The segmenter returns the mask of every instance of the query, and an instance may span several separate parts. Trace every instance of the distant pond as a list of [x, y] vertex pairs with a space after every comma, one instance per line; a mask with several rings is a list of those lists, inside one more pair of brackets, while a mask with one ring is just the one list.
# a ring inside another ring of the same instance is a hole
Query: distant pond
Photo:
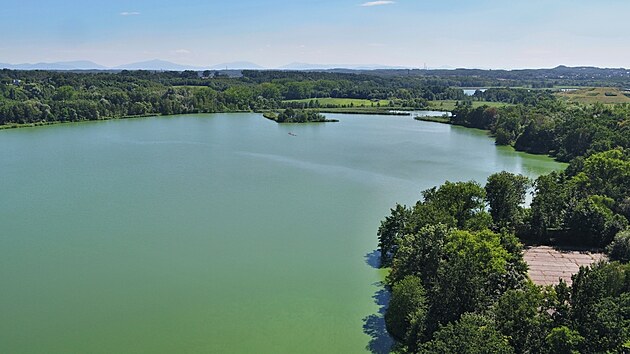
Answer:
[[473, 96], [474, 95], [476, 91], [484, 92], [488, 89], [484, 88], [474, 88], [470, 89], [463, 89], [465, 95], [469, 96]]

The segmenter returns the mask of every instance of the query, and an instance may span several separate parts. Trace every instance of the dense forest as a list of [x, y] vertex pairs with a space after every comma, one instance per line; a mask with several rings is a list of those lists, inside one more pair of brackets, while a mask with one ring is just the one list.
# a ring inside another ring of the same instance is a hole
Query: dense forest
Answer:
[[[586, 105], [569, 104], [556, 99], [544, 98], [528, 104], [523, 104], [501, 107], [490, 107], [485, 105], [475, 108], [465, 102], [457, 106], [453, 113], [451, 123], [464, 126], [489, 130], [495, 136], [497, 145], [512, 145], [518, 150], [534, 153], [549, 154], [562, 161], [569, 161], [574, 158], [608, 150], [617, 147], [629, 148], [630, 144], [630, 105], [624, 104], [606, 106], [602, 104]], [[491, 89], [482, 94], [491, 99], [500, 95]]]
[[446, 69], [440, 70], [375, 70], [370, 73], [383, 76], [402, 76], [435, 77], [452, 80], [459, 83], [452, 86], [467, 87], [509, 86], [508, 87], [526, 86], [534, 88], [550, 88], [556, 86], [630, 86], [630, 70], [623, 68], [572, 67], [560, 66], [549, 69], [492, 70], [458, 68], [453, 70]]
[[274, 110], [284, 106], [283, 100], [335, 97], [339, 98], [395, 99], [397, 107], [423, 108], [428, 100], [441, 99], [465, 99], [462, 90], [450, 88], [444, 81], [419, 78], [405, 78], [391, 79], [375, 76], [354, 74], [244, 71], [242, 77], [225, 77], [218, 73], [200, 73], [193, 71], [173, 72], [125, 71], [118, 73], [85, 73], [1, 70], [0, 75], [0, 124], [23, 124], [45, 122], [94, 120], [158, 114], [168, 115], [175, 114]]
[[[552, 87], [559, 84], [595, 84], [579, 75], [533, 75], [529, 73], [506, 72], [501, 76], [498, 71], [468, 71], [464, 70], [408, 71], [337, 72], [261, 71], [243, 70], [239, 76], [230, 76], [218, 71], [154, 72], [150, 71], [89, 72], [36, 71], [0, 70], [0, 125], [42, 123], [106, 119], [148, 115], [276, 110], [282, 108], [314, 108], [318, 98], [331, 98], [387, 100], [389, 108], [421, 109], [427, 107], [428, 101], [457, 100], [464, 104], [473, 100], [499, 102], [527, 107], [543, 107], [546, 115], [566, 110], [549, 90], [513, 89], [509, 87]], [[605, 71], [606, 75], [595, 76], [599, 83], [622, 87], [629, 78], [614, 71]], [[498, 88], [476, 93], [474, 97], [468, 97], [458, 87], [489, 86]], [[527, 126], [525, 121], [520, 121], [517, 127], [504, 127], [498, 133], [520, 134]], [[311, 106], [306, 102], [287, 102], [287, 100], [313, 100]], [[511, 114], [531, 115], [529, 111]], [[466, 116], [461, 111], [459, 117]]]

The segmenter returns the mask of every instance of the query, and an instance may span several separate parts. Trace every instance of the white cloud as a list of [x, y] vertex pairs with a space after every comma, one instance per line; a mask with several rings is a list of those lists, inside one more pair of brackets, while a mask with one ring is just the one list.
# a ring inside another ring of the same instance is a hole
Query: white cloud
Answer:
[[184, 49], [178, 49], [173, 52], [176, 54], [190, 54], [191, 52], [190, 50]]
[[395, 1], [388, 1], [381, 0], [377, 1], [374, 1], [366, 2], [360, 5], [360, 6], [364, 7], [368, 7], [384, 5], [388, 5], [395, 4]]
[[134, 11], [130, 12], [124, 11], [126, 12], [121, 12], [120, 15], [123, 16], [133, 16], [140, 15], [140, 12], [136, 12]]

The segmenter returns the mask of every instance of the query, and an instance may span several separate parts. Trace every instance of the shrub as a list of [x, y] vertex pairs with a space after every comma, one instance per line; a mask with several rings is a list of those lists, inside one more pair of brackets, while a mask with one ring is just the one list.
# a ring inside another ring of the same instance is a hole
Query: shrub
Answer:
[[611, 259], [625, 263], [630, 262], [630, 230], [624, 230], [617, 233], [612, 242], [606, 249], [608, 254]]

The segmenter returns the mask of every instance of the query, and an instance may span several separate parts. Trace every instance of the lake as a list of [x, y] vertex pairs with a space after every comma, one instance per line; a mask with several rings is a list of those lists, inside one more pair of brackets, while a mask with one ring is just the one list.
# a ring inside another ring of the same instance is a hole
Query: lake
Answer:
[[400, 114], [406, 114], [411, 116], [412, 117], [451, 117], [452, 113], [448, 111], [429, 111], [425, 110], [413, 111], [407, 111], [393, 110], [389, 112], [391, 113]]
[[472, 96], [474, 95], [476, 91], [484, 92], [488, 90], [485, 88], [469, 88], [467, 89], [462, 89], [465, 95], [468, 96]]
[[420, 196], [420, 191], [448, 180], [483, 180], [501, 169], [534, 176], [564, 167], [548, 158], [518, 153], [509, 148], [497, 148], [485, 132], [396, 116], [326, 115], [340, 123], [296, 125], [278, 125], [257, 114], [211, 114], [104, 121], [0, 131], [0, 226], [0, 314], [0, 353], [353, 353], [382, 349], [387, 343], [379, 313], [381, 271], [373, 268], [377, 228], [395, 202], [414, 203]]

